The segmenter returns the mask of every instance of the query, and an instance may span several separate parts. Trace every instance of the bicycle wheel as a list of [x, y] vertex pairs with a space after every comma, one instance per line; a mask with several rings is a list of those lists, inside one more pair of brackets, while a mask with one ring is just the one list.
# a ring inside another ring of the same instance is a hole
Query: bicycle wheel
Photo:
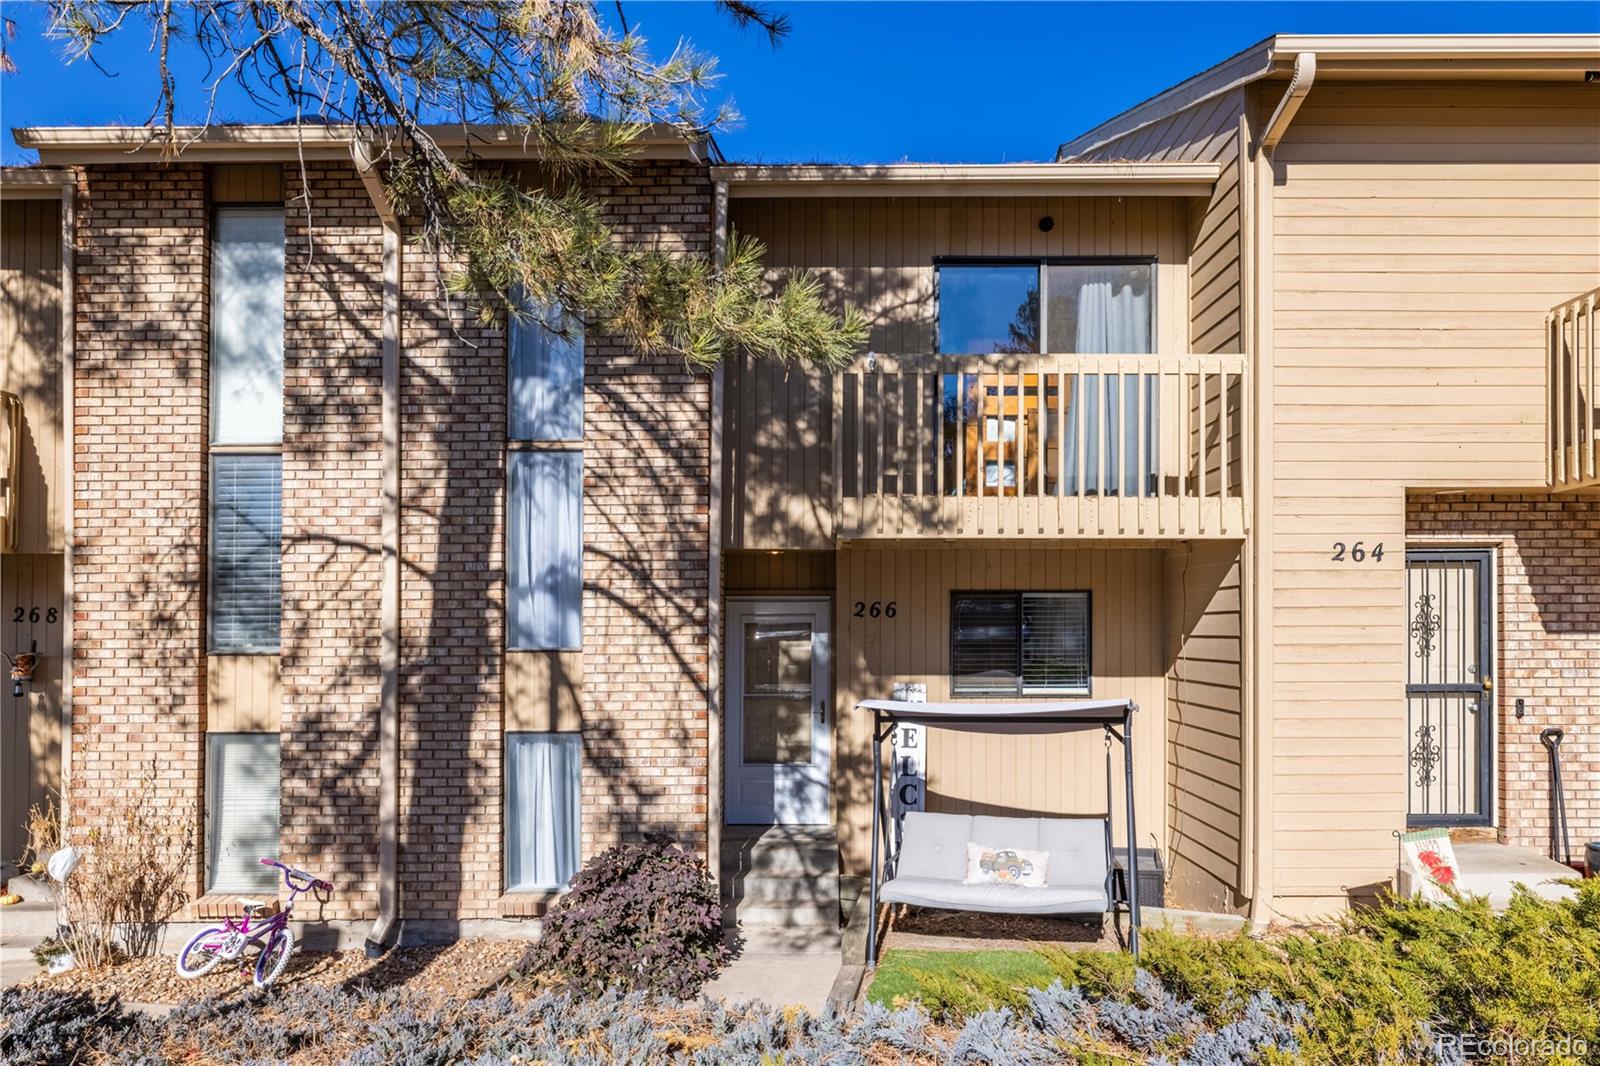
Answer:
[[212, 927], [203, 930], [194, 936], [184, 947], [176, 958], [176, 969], [179, 976], [186, 979], [192, 979], [210, 972], [226, 957], [225, 945], [229, 930], [223, 927]]
[[254, 973], [254, 986], [262, 988], [269, 986], [283, 973], [294, 950], [294, 939], [292, 933], [287, 927], [272, 936], [263, 947], [257, 960]]

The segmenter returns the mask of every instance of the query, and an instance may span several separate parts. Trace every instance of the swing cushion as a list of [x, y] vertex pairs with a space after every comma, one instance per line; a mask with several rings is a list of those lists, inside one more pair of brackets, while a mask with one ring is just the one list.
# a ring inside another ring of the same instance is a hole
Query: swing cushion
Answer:
[[[879, 896], [885, 901], [944, 909], [1035, 915], [1101, 913], [1109, 909], [1105, 821], [1086, 818], [1020, 818], [908, 812], [904, 818], [903, 839], [894, 877], [881, 884]], [[989, 847], [1048, 852], [1048, 879], [1044, 887], [1029, 888], [1011, 884], [963, 884], [967, 865], [966, 845], [974, 840]]]

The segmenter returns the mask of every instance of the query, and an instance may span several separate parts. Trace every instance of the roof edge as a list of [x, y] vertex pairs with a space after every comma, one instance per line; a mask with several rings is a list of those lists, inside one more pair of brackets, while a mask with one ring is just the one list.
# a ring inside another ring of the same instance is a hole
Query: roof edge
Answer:
[[[349, 146], [359, 135], [351, 125], [240, 124], [176, 127], [170, 137], [163, 127], [103, 126], [16, 127], [12, 132], [18, 146], [39, 151], [41, 164], [109, 163], [177, 159], [194, 162], [323, 160], [349, 157]], [[494, 159], [537, 159], [540, 153], [515, 126], [482, 124], [436, 124], [423, 127], [448, 152]], [[710, 137], [691, 137], [672, 125], [649, 126], [635, 143], [635, 159], [686, 159], [702, 163], [716, 147]]]
[[904, 196], [971, 195], [1032, 195], [1044, 192], [1075, 195], [1208, 195], [1220, 173], [1218, 164], [1183, 162], [1113, 163], [1082, 163], [930, 164], [833, 165], [801, 164], [772, 165], [736, 164], [711, 166], [712, 180], [727, 183], [732, 197], [796, 197], [834, 194]]
[[[1271, 36], [1124, 110], [1057, 147], [1056, 160], [1066, 162], [1160, 120], [1275, 73], [1287, 73], [1299, 52], [1317, 52], [1321, 72], [1354, 76], [1381, 77], [1403, 72], [1405, 63], [1416, 63], [1418, 72], [1442, 78], [1483, 76], [1485, 62], [1548, 76], [1554, 66], [1570, 65], [1570, 73], [1580, 77], [1585, 70], [1600, 68], [1600, 34], [1370, 35], [1278, 35]], [[1472, 66], [1454, 67], [1451, 60], [1470, 61]]]

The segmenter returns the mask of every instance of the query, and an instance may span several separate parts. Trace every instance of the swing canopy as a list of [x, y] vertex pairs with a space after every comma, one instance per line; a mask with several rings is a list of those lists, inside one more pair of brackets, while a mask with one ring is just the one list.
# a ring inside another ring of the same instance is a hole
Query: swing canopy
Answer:
[[[876, 962], [879, 900], [947, 909], [1010, 914], [1079, 914], [1128, 910], [1130, 947], [1137, 956], [1140, 923], [1131, 723], [1137, 706], [1132, 699], [1005, 703], [934, 703], [864, 699], [856, 707], [873, 715], [873, 814], [867, 966]], [[1103, 817], [1006, 817], [905, 812], [891, 819], [883, 805], [882, 744], [905, 723], [973, 733], [1033, 735], [1102, 729], [1107, 738], [1106, 810]], [[1112, 738], [1120, 742], [1123, 752], [1127, 834], [1126, 875], [1121, 877], [1112, 845]], [[1011, 877], [996, 883], [974, 883], [967, 878], [969, 842], [999, 851], [992, 861], [1008, 867]], [[1048, 854], [1048, 882], [1027, 887], [1020, 875], [1033, 872], [1026, 854], [1037, 849]]]

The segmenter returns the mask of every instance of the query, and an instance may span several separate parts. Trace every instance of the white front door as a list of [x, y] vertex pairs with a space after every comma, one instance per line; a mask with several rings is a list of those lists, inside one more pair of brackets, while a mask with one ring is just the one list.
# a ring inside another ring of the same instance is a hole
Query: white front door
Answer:
[[785, 600], [730, 600], [728, 606], [727, 654], [726, 823], [733, 824], [825, 825], [830, 823], [830, 774], [831, 724], [828, 700], [831, 688], [829, 644], [830, 605], [828, 600], [789, 599]]

